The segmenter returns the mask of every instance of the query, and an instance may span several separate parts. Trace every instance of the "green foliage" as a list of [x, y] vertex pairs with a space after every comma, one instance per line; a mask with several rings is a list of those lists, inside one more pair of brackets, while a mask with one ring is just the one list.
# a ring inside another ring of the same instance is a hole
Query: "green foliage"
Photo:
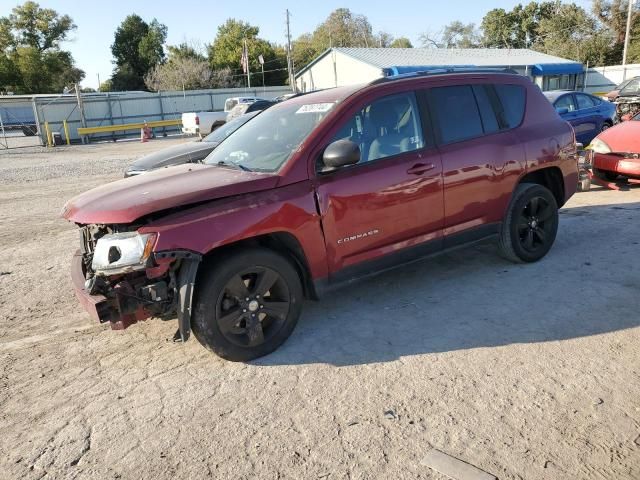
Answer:
[[442, 37], [445, 48], [476, 48], [480, 46], [480, 36], [476, 29], [475, 24], [471, 23], [465, 24], [459, 21], [453, 21], [444, 28]]
[[227, 69], [233, 72], [236, 79], [242, 79], [243, 74], [241, 64], [242, 51], [245, 39], [249, 56], [249, 69], [251, 73], [251, 86], [262, 86], [261, 66], [258, 59], [261, 54], [264, 60], [265, 80], [265, 85], [281, 85], [285, 83], [287, 78], [286, 63], [286, 55], [283, 48], [278, 47], [263, 39], [259, 38], [259, 28], [235, 19], [229, 19], [219, 27], [214, 41], [208, 48], [208, 56], [211, 67], [215, 72]]
[[338, 8], [330, 14], [328, 18], [323, 22], [311, 33], [306, 33], [297, 38], [293, 43], [292, 48], [293, 59], [296, 70], [301, 69], [325, 50], [331, 47], [388, 47], [411, 48], [411, 44], [407, 38], [394, 39], [389, 33], [381, 32], [374, 35], [372, 27], [366, 16], [354, 13], [346, 8]]
[[413, 48], [413, 46], [409, 39], [405, 37], [399, 37], [394, 40], [393, 41], [390, 45], [391, 48]]
[[538, 3], [533, 1], [524, 6], [518, 3], [510, 12], [500, 8], [489, 11], [483, 18], [481, 25], [484, 46], [495, 48], [528, 48], [537, 41], [539, 34], [539, 24], [541, 20], [550, 17], [555, 6], [555, 2], [548, 2]]
[[41, 52], [51, 49], [59, 48], [59, 44], [67, 38], [67, 34], [76, 27], [71, 18], [67, 15], [60, 16], [55, 10], [41, 8], [36, 2], [28, 1], [22, 5], [14, 8], [12, 13], [9, 17], [13, 29], [19, 32], [18, 41], [21, 45], [31, 46]]
[[[593, 0], [593, 12], [598, 19], [605, 27], [613, 38], [612, 44], [607, 56], [608, 63], [618, 64], [622, 62], [629, 2], [625, 0]], [[640, 61], [640, 36], [640, 9], [636, 6], [632, 12], [631, 27], [631, 39], [627, 61], [630, 62], [636, 62]]]
[[139, 15], [133, 14], [126, 17], [116, 31], [114, 41], [111, 47], [116, 67], [111, 80], [113, 89], [117, 91], [124, 90], [145, 90], [144, 76], [155, 66], [164, 62], [165, 55], [163, 46], [167, 35], [167, 27], [154, 19], [148, 24]]
[[[524, 6], [518, 3], [510, 12], [503, 9], [493, 9], [486, 14], [482, 21], [483, 42], [486, 47], [509, 48], [532, 48], [539, 51], [593, 65], [620, 64], [622, 59], [622, 46], [624, 42], [628, 4], [627, 0], [593, 0], [593, 14], [574, 3], [563, 3], [557, 0], [538, 3], [533, 1]], [[640, 30], [640, 12], [636, 11], [633, 16], [634, 29]]]
[[168, 63], [178, 59], [190, 58], [195, 60], [204, 61], [207, 59], [196, 47], [185, 42], [181, 43], [181, 44], [173, 46], [171, 45], [167, 46], [168, 54]]
[[60, 43], [67, 39], [70, 32], [76, 28], [71, 18], [67, 15], [60, 15], [52, 9], [42, 9], [36, 2], [28, 1], [14, 8], [8, 17], [0, 17], [0, 88], [20, 93], [59, 93], [69, 84], [79, 82], [84, 76], [84, 72], [76, 67], [70, 53], [60, 49]]
[[581, 7], [574, 4], [556, 4], [554, 10], [540, 20], [537, 27], [537, 37], [533, 47], [543, 52], [566, 58], [577, 60], [583, 63], [600, 64], [606, 60], [606, 53], [611, 40], [606, 36], [606, 32], [599, 30], [596, 20]]
[[98, 90], [101, 92], [108, 92], [112, 91], [112, 83], [110, 79], [107, 80], [103, 82], [101, 82]]

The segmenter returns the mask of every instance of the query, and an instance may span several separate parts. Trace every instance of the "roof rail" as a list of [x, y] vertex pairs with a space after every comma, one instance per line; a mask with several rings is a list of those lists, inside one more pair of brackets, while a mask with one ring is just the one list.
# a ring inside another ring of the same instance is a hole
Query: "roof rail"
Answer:
[[[372, 81], [367, 85], [372, 85], [410, 78], [460, 73], [490, 73], [513, 74], [518, 74], [518, 72], [511, 68], [499, 67], [478, 67], [477, 66], [443, 66], [421, 67], [392, 67], [383, 69], [384, 76]], [[416, 68], [416, 71], [411, 71], [410, 68]]]

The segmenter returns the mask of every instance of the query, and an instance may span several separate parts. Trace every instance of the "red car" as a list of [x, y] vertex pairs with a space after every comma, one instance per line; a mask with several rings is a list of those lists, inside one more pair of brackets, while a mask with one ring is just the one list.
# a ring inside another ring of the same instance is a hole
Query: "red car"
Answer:
[[591, 142], [590, 147], [593, 152], [592, 162], [595, 174], [609, 181], [614, 181], [620, 176], [629, 178], [640, 179], [640, 113], [630, 120], [619, 124], [601, 133]]
[[429, 255], [490, 237], [496, 238], [504, 256], [516, 262], [536, 262], [552, 248], [558, 226], [558, 210], [576, 191], [578, 175], [575, 137], [571, 126], [560, 118], [538, 88], [522, 75], [482, 71], [418, 73], [376, 80], [370, 84], [319, 91], [275, 105], [229, 136], [202, 164], [181, 165], [105, 185], [74, 198], [65, 205], [62, 216], [80, 226], [81, 248], [73, 259], [72, 276], [79, 301], [98, 320], [120, 330], [143, 318], [178, 316], [176, 340], [186, 341], [192, 329], [198, 340], [223, 358], [242, 362], [272, 352], [290, 336], [301, 312], [303, 298], [317, 299], [329, 288]]

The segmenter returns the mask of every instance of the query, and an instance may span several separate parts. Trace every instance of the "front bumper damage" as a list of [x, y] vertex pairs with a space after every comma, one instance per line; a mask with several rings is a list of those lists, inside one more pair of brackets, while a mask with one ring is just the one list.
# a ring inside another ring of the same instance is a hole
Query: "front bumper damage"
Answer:
[[156, 265], [144, 271], [119, 275], [111, 277], [96, 277], [88, 273], [83, 253], [79, 251], [73, 257], [71, 274], [75, 293], [80, 303], [93, 319], [103, 323], [109, 323], [113, 330], [122, 330], [139, 321], [152, 317], [169, 318], [178, 316], [179, 328], [173, 340], [186, 341], [190, 336], [191, 308], [196, 273], [201, 259], [200, 255], [190, 252], [163, 252], [155, 255]]
[[640, 153], [635, 153], [631, 154], [627, 153], [611, 153], [607, 154], [597, 153], [593, 153], [593, 168], [599, 170], [611, 172], [637, 179], [640, 178]]

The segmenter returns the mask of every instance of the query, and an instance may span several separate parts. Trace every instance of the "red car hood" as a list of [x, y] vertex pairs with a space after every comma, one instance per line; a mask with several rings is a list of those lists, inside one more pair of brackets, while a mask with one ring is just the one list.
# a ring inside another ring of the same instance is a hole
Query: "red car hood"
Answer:
[[82, 224], [125, 224], [151, 213], [171, 208], [234, 195], [274, 188], [279, 180], [278, 175], [236, 170], [231, 168], [193, 164], [186, 164], [116, 181], [88, 191], [73, 198], [64, 205], [61, 216], [67, 220]]
[[640, 153], [640, 121], [631, 120], [619, 124], [600, 133], [597, 138], [605, 142], [610, 148], [612, 152], [619, 152]]

